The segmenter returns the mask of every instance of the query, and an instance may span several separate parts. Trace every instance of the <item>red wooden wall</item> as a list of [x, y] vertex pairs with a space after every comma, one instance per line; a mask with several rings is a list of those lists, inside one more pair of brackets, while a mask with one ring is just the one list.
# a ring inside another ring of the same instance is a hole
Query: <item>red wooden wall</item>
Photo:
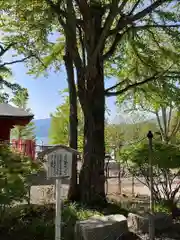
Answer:
[[14, 139], [12, 141], [12, 147], [16, 148], [17, 149], [22, 153], [27, 156], [28, 156], [33, 160], [35, 160], [35, 147], [36, 149], [35, 141], [31, 140], [20, 140], [22, 139], [18, 140]]

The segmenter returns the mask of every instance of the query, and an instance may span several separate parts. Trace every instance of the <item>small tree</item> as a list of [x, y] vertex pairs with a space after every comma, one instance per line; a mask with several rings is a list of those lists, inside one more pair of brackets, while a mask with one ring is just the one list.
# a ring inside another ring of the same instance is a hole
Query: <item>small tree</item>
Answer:
[[0, 176], [0, 204], [1, 210], [4, 210], [8, 206], [16, 202], [22, 202], [28, 198], [29, 185], [28, 176], [33, 172], [37, 170], [37, 167], [29, 158], [22, 155], [10, 149], [9, 146], [5, 145], [0, 145], [0, 169], [1, 167]]
[[[175, 183], [175, 181], [180, 172], [180, 153], [179, 148], [174, 145], [162, 143], [163, 142], [153, 141], [153, 162], [152, 160], [153, 167], [153, 190], [154, 198], [155, 202], [159, 203], [163, 201], [170, 210], [176, 204], [177, 200], [177, 194], [180, 189], [180, 185]], [[149, 148], [148, 143], [143, 142], [133, 146], [127, 149], [124, 149], [121, 154], [122, 159], [126, 162], [130, 172], [142, 183], [150, 189], [150, 185], [149, 166], [148, 162], [149, 152]]]
[[[11, 134], [13, 138], [20, 139], [30, 139], [35, 140], [35, 126], [34, 122], [31, 122], [25, 126], [17, 126], [12, 130]], [[11, 102], [15, 104], [16, 106], [25, 110], [28, 112], [32, 111], [28, 108], [27, 109], [27, 105], [29, 97], [28, 90], [25, 88], [21, 88], [20, 90], [16, 92], [16, 93], [11, 100]]]
[[[69, 124], [69, 108], [70, 110], [69, 98], [66, 94], [64, 97], [64, 101], [61, 105], [57, 107], [55, 112], [52, 114], [51, 115], [51, 125], [49, 133], [50, 142], [53, 144], [61, 144], [68, 145], [69, 139], [69, 131], [70, 133]], [[79, 103], [78, 104], [78, 149], [79, 147], [81, 152], [83, 144], [83, 142], [82, 137], [83, 139], [83, 117], [81, 109]]]

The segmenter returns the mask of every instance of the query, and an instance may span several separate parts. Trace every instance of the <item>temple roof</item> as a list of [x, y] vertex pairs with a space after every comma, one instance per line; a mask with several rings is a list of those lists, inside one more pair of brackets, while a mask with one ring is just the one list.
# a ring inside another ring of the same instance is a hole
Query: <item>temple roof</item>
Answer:
[[6, 118], [4, 117], [11, 118], [22, 118], [33, 119], [34, 115], [22, 109], [15, 107], [12, 106], [8, 104], [4, 103], [0, 104], [0, 118]]

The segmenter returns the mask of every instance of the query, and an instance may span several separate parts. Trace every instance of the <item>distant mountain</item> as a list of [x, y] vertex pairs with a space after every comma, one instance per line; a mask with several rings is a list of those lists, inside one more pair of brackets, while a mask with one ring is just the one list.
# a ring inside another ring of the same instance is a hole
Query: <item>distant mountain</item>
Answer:
[[[49, 133], [49, 131], [51, 123], [51, 118], [47, 118], [45, 119], [41, 119], [33, 120], [33, 123], [34, 121], [36, 127], [35, 132], [36, 137], [37, 139], [37, 143], [40, 144], [48, 144], [49, 142], [49, 137], [48, 139]], [[151, 128], [154, 123], [156, 123], [156, 119], [151, 119], [148, 121], [141, 122], [142, 124], [145, 123], [145, 124], [149, 123], [150, 125], [149, 127]], [[120, 124], [122, 128], [125, 127], [127, 128], [127, 123], [121, 122], [121, 124]], [[129, 124], [128, 130], [132, 125], [134, 124]], [[119, 125], [118, 123], [117, 125]]]
[[45, 118], [47, 119], [41, 119], [33, 120], [33, 123], [34, 121], [36, 127], [35, 132], [35, 134], [38, 140], [43, 141], [44, 144], [47, 144], [48, 142], [49, 131], [51, 122], [51, 119], [49, 118]]

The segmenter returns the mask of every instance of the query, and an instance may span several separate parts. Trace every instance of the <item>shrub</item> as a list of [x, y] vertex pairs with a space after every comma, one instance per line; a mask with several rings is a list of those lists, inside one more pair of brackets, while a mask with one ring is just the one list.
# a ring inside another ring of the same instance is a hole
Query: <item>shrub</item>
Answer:
[[[55, 229], [54, 223], [55, 213], [55, 208], [54, 204], [49, 204], [47, 205], [17, 205], [12, 208], [8, 208], [5, 215], [0, 219], [0, 233], [1, 239], [6, 240], [17, 240], [21, 239], [26, 240], [38, 239], [39, 240], [50, 240], [54, 239]], [[64, 202], [62, 208], [62, 240], [74, 240], [74, 229], [76, 221], [80, 220], [84, 220], [94, 215], [103, 215], [117, 213], [122, 213], [122, 211], [127, 214], [117, 203], [110, 203], [108, 207], [105, 209], [98, 210], [86, 208], [85, 206], [82, 206], [75, 203]]]
[[[44, 240], [50, 240], [54, 239], [54, 235], [55, 227], [54, 225], [55, 209], [54, 205], [41, 205], [37, 206], [37, 205], [30, 206], [20, 205], [9, 209], [4, 217], [5, 218], [0, 219], [0, 226], [1, 238], [5, 240], [15, 239], [22, 239], [22, 235], [24, 240], [29, 240], [33, 239]], [[101, 213], [91, 210], [85, 209], [81, 207], [76, 204], [65, 204], [62, 209], [62, 239], [69, 240], [74, 238], [74, 227], [77, 220], [83, 220], [95, 214], [99, 214]]]
[[168, 210], [167, 204], [162, 201], [163, 202], [155, 204], [154, 208], [155, 212], [162, 212], [169, 213], [169, 208]]
[[[154, 198], [156, 202], [160, 204], [163, 201], [165, 205], [171, 208], [176, 204], [176, 197], [178, 192], [180, 188], [180, 184], [176, 184], [174, 188], [173, 187], [174, 182], [177, 178], [180, 172], [180, 153], [179, 148], [174, 145], [162, 143], [162, 142], [153, 141], [152, 166], [153, 164], [153, 188]], [[148, 164], [149, 158], [149, 148], [148, 143], [142, 143], [138, 144], [127, 149], [121, 152], [121, 157], [126, 163], [130, 172], [141, 182], [149, 188], [150, 188], [149, 163]], [[142, 178], [138, 177], [142, 175]]]
[[11, 148], [6, 145], [0, 145], [0, 206], [4, 209], [5, 207], [10, 205], [16, 202], [21, 202], [25, 200], [27, 200], [27, 194], [29, 190], [28, 176], [33, 172], [37, 170], [37, 167], [32, 162], [29, 158], [22, 155], [17, 152], [13, 151]]

